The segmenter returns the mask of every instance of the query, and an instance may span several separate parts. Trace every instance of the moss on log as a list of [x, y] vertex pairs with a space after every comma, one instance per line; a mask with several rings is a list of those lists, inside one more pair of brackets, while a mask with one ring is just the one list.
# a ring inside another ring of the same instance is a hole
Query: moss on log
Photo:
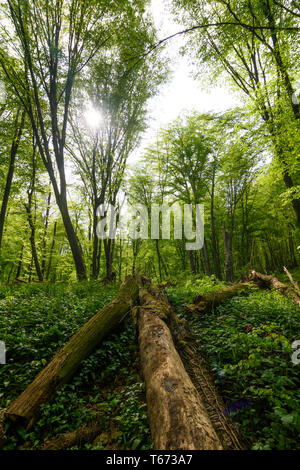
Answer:
[[66, 345], [62, 347], [45, 368], [41, 371], [30, 385], [25, 390], [8, 408], [5, 413], [5, 418], [14, 421], [19, 421], [29, 429], [33, 424], [37, 417], [40, 405], [51, 400], [59, 386], [69, 381], [76, 371], [81, 363], [101, 342], [111, 331], [115, 327], [120, 323], [135, 304], [138, 298], [138, 286], [136, 280], [132, 277], [128, 277], [121, 286], [119, 291], [115, 297], [108, 305], [103, 308], [79, 329], [77, 333], [73, 335]]
[[149, 420], [154, 447], [154, 449], [161, 450], [221, 450], [222, 446], [209, 418], [204, 405], [196, 389], [184, 367], [180, 357], [175, 348], [170, 331], [164, 320], [168, 319], [170, 307], [163, 299], [156, 299], [148, 290], [140, 288], [140, 307], [137, 320], [139, 339], [141, 363], [146, 387], [146, 395]]
[[206, 361], [199, 352], [196, 340], [193, 335], [186, 320], [178, 318], [175, 312], [168, 302], [167, 294], [158, 286], [149, 286], [149, 291], [155, 298], [165, 302], [166, 307], [168, 304], [168, 317], [166, 320], [172, 335], [175, 346], [180, 356], [185, 368], [198, 392], [205, 407], [211, 422], [220, 440], [224, 450], [242, 450], [246, 448], [235, 424], [224, 412], [225, 408], [225, 404], [215, 385], [215, 377]]
[[199, 352], [197, 344], [188, 324], [184, 319], [178, 321], [171, 321], [170, 330], [177, 350], [183, 362], [184, 366], [197, 390], [205, 407], [212, 424], [220, 440], [224, 450], [241, 450], [245, 449], [245, 445], [234, 422], [225, 413], [226, 406], [215, 385], [215, 377], [204, 357]]
[[201, 314], [212, 310], [219, 305], [224, 302], [242, 293], [246, 293], [251, 283], [239, 283], [233, 285], [214, 292], [209, 293], [195, 296], [193, 300], [194, 303], [185, 307], [187, 313], [197, 314]]

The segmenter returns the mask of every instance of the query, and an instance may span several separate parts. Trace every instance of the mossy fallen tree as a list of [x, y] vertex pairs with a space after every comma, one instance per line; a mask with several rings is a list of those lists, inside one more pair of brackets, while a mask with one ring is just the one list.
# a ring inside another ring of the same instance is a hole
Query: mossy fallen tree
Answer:
[[156, 298], [146, 288], [140, 288], [140, 300], [141, 306], [135, 310], [135, 318], [138, 330], [141, 364], [146, 387], [146, 395], [149, 420], [154, 447], [157, 450], [219, 450], [223, 449], [222, 445], [207, 414], [206, 408], [188, 374], [174, 345], [171, 333], [166, 323], [170, 312], [170, 306], [165, 302]]
[[198, 315], [212, 310], [219, 305], [224, 302], [238, 295], [246, 293], [251, 285], [250, 283], [238, 283], [233, 285], [214, 292], [209, 293], [195, 296], [193, 300], [193, 304], [185, 306], [185, 309], [187, 313], [197, 314]]
[[225, 413], [226, 406], [215, 385], [215, 378], [205, 358], [199, 353], [196, 341], [191, 332], [187, 322], [184, 320], [178, 320], [175, 322], [173, 318], [170, 325], [170, 330], [177, 350], [183, 362], [185, 368], [197, 390], [205, 407], [212, 424], [220, 440], [224, 450], [243, 450], [245, 447], [235, 423]]
[[99, 433], [103, 428], [103, 424], [100, 422], [94, 422], [94, 423], [87, 425], [82, 426], [74, 431], [65, 433], [57, 437], [47, 440], [42, 446], [41, 450], [65, 450], [69, 449], [74, 446], [80, 446], [84, 444], [92, 441]]
[[246, 447], [242, 440], [238, 430], [234, 422], [224, 412], [226, 408], [225, 404], [214, 383], [215, 377], [205, 359], [199, 352], [196, 341], [190, 329], [187, 321], [183, 319], [179, 319], [175, 312], [168, 302], [166, 293], [157, 285], [149, 288], [151, 294], [157, 299], [161, 300], [169, 306], [168, 311], [168, 317], [166, 320], [172, 335], [175, 346], [180, 356], [185, 368], [198, 392], [207, 412], [211, 422], [220, 440], [224, 450], [242, 450]]
[[82, 362], [125, 317], [130, 311], [133, 305], [137, 302], [139, 289], [136, 280], [132, 277], [128, 277], [121, 286], [119, 291], [112, 301], [95, 315], [79, 329], [77, 333], [73, 335], [66, 345], [62, 347], [48, 364], [37, 376], [34, 380], [17, 399], [15, 399], [5, 412], [5, 419], [22, 423], [27, 429], [31, 428], [38, 415], [39, 409], [42, 404], [50, 401], [59, 387], [70, 380]]
[[277, 279], [277, 278], [270, 275], [265, 275], [253, 270], [250, 273], [250, 279], [262, 289], [269, 289], [273, 288], [280, 293], [285, 296], [289, 297], [295, 304], [300, 306], [300, 297], [298, 293], [291, 287], [286, 285]]

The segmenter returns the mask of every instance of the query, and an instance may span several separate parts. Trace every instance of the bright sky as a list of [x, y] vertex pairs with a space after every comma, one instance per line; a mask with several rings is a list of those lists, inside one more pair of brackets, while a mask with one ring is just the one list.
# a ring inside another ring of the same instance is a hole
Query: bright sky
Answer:
[[[232, 107], [237, 106], [240, 102], [237, 97], [232, 94], [229, 89], [219, 84], [211, 85], [209, 91], [203, 91], [203, 84], [198, 80], [193, 79], [192, 74], [192, 67], [189, 63], [187, 58], [183, 57], [178, 54], [179, 49], [184, 43], [184, 37], [180, 36], [167, 42], [165, 53], [167, 56], [172, 58], [172, 78], [166, 85], [162, 86], [158, 96], [151, 100], [150, 105], [150, 114], [149, 127], [143, 138], [141, 146], [130, 156], [129, 163], [136, 162], [140, 157], [145, 147], [155, 141], [155, 138], [160, 128], [165, 126], [174, 120], [181, 114], [186, 111], [191, 111], [195, 110], [201, 112], [213, 111], [218, 112], [224, 111]], [[171, 15], [168, 11], [167, 6], [168, 0], [152, 0], [152, 13], [154, 17], [155, 24], [159, 32], [159, 39], [165, 38], [185, 28], [180, 25], [175, 24], [172, 20]]]

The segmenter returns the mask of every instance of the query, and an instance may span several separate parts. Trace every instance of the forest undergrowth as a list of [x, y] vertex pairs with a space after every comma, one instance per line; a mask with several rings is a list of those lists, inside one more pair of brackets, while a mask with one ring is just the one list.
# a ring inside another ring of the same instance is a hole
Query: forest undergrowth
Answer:
[[291, 361], [293, 351], [291, 344], [300, 337], [299, 308], [278, 292], [261, 290], [253, 286], [248, 296], [237, 296], [216, 308], [213, 312], [205, 313], [199, 317], [186, 315], [184, 305], [192, 302], [192, 298], [199, 293], [205, 293], [222, 288], [223, 284], [208, 278], [198, 280], [188, 281], [179, 286], [168, 290], [169, 299], [176, 308], [179, 316], [186, 318], [196, 338], [200, 353], [207, 359], [216, 376], [216, 384], [226, 404], [225, 413], [233, 418], [251, 450], [267, 450], [271, 449], [286, 450], [293, 448], [299, 449], [300, 415], [300, 366]]
[[[180, 317], [187, 319], [196, 338], [200, 353], [205, 357], [215, 374], [216, 384], [226, 404], [224, 412], [234, 419], [249, 449], [300, 449], [297, 437], [300, 430], [300, 366], [292, 363], [292, 342], [300, 338], [299, 309], [279, 293], [270, 291], [263, 291], [253, 287], [248, 295], [240, 295], [223, 304], [211, 312], [198, 316], [187, 316], [183, 306], [191, 303], [194, 296], [220, 289], [226, 285], [212, 277], [205, 277], [201, 279], [192, 278], [181, 281], [174, 287], [167, 289], [168, 297]], [[10, 431], [5, 449], [40, 449], [45, 441], [100, 419], [101, 431], [98, 437], [90, 443], [84, 443], [71, 449], [151, 449], [151, 437], [148, 421], [143, 379], [140, 370], [139, 357], [134, 328], [129, 317], [124, 326], [112, 333], [92, 355], [85, 360], [71, 382], [59, 389], [53, 401], [42, 406], [38, 421], [30, 432], [20, 426]], [[6, 408], [33, 379], [63, 344], [94, 314], [112, 299], [118, 286], [102, 285], [98, 282], [81, 283], [4, 286], [0, 288], [0, 336], [7, 348], [7, 364], [0, 366], [0, 409]]]
[[[151, 439], [147, 419], [144, 392], [144, 385], [139, 374], [139, 362], [133, 327], [131, 321], [127, 321], [124, 328], [115, 332], [104, 341], [99, 349], [85, 360], [71, 382], [60, 389], [51, 403], [42, 406], [40, 416], [32, 431], [28, 433], [20, 425], [13, 433], [9, 432], [10, 437], [5, 449], [14, 449], [20, 447], [24, 449], [39, 449], [46, 439], [74, 430], [99, 418], [103, 429], [93, 443], [83, 445], [82, 449], [147, 449], [151, 447]], [[35, 285], [7, 288], [1, 288], [0, 319], [0, 334], [6, 344], [7, 352], [7, 364], [0, 366], [0, 409], [7, 407], [16, 396], [28, 385], [62, 345], [94, 314], [111, 300], [117, 290], [117, 286], [100, 286], [98, 282], [84, 282], [70, 285]]]

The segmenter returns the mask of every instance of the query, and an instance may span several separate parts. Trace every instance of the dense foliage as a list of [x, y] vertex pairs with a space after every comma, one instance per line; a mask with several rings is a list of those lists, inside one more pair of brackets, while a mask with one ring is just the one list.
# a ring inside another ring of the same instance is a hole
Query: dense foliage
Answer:
[[[103, 426], [99, 439], [92, 448], [98, 449], [110, 447], [123, 449], [148, 448], [151, 444], [143, 391], [144, 386], [139, 374], [139, 366], [132, 324], [128, 323], [123, 331], [112, 334], [97, 351], [82, 363], [80, 369], [71, 382], [60, 389], [52, 403], [43, 405], [38, 422], [30, 434], [22, 427], [18, 427], [5, 448], [12, 449], [26, 440], [25, 448], [36, 448], [42, 444], [44, 439], [70, 431], [99, 418]], [[116, 290], [115, 286], [100, 287], [98, 282], [69, 285], [45, 286], [31, 286], [1, 290], [0, 334], [7, 346], [7, 364], [0, 367], [0, 408], [4, 408], [27, 386], [61, 346], [99, 309], [110, 301]]]
[[[262, 291], [253, 287], [250, 295], [236, 297], [199, 318], [187, 318], [196, 337], [200, 352], [206, 357], [216, 375], [216, 383], [226, 402], [225, 412], [237, 422], [250, 448], [258, 450], [281, 449], [279, 450], [299, 449], [298, 437], [300, 428], [300, 397], [299, 393], [300, 377], [299, 366], [292, 363], [292, 341], [300, 336], [299, 309], [279, 293]], [[184, 315], [184, 304], [190, 301], [195, 294], [210, 292], [216, 289], [209, 278], [184, 282], [180, 287], [169, 290], [169, 298], [180, 314]]]

